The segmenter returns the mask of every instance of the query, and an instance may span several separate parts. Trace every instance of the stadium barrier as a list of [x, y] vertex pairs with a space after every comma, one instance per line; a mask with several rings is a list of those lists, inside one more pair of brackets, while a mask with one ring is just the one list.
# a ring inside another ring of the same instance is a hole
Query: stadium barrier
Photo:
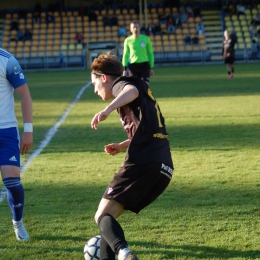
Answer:
[[82, 50], [78, 55], [75, 55], [69, 52], [63, 52], [62, 58], [60, 52], [54, 53], [50, 55], [47, 52], [37, 53], [37, 57], [34, 57], [33, 53], [22, 53], [16, 54], [16, 58], [18, 59], [20, 64], [23, 68], [25, 70], [40, 70], [63, 69], [73, 69], [71, 68], [78, 69], [82, 69], [86, 68], [86, 50]]

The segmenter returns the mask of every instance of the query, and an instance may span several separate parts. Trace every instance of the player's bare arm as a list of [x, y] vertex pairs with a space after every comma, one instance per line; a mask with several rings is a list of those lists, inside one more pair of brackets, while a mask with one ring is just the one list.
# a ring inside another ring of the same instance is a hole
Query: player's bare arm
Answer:
[[91, 122], [91, 127], [95, 129], [99, 129], [98, 128], [97, 126], [99, 122], [103, 121], [108, 117], [110, 113], [116, 109], [125, 105], [129, 103], [138, 97], [139, 93], [136, 87], [132, 85], [126, 85], [124, 88], [116, 98], [102, 111], [101, 111], [94, 116]]
[[113, 156], [119, 153], [128, 148], [130, 141], [129, 139], [126, 140], [120, 143], [114, 143], [106, 145], [105, 145], [104, 149], [106, 153]]
[[128, 104], [137, 98], [139, 94], [139, 92], [135, 86], [131, 85], [126, 85], [124, 88], [116, 98], [109, 104], [107, 108], [111, 110], [112, 110], [111, 113], [114, 110], [127, 104]]
[[[32, 124], [32, 101], [29, 90], [27, 84], [24, 84], [15, 89], [15, 90], [21, 102], [21, 109], [23, 117], [23, 121], [25, 125], [27, 123]], [[21, 139], [20, 154], [24, 154], [28, 153], [32, 145], [33, 141], [33, 135], [32, 130], [28, 130], [27, 132], [26, 128], [23, 134], [22, 133]]]

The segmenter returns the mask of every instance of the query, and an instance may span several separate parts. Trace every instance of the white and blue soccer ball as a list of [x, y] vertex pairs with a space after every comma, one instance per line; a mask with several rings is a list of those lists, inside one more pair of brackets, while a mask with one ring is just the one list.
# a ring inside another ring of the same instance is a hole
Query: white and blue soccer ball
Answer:
[[88, 240], [84, 247], [84, 252], [83, 250], [85, 260], [100, 260], [100, 246], [101, 236], [99, 235], [97, 235]]

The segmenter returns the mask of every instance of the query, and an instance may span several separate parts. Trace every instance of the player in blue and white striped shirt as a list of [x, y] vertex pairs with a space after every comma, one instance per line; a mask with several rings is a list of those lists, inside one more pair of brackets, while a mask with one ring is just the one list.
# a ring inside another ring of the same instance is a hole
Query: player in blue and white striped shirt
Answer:
[[[29, 236], [23, 224], [22, 215], [23, 217], [24, 197], [24, 190], [20, 180], [20, 154], [24, 154], [28, 153], [31, 147], [33, 140], [32, 111], [32, 101], [27, 82], [19, 63], [12, 54], [0, 48], [0, 168], [2, 179], [7, 191], [7, 199], [12, 213], [14, 230], [18, 240], [25, 241], [29, 239]], [[18, 123], [15, 115], [14, 106], [14, 91], [16, 92], [20, 100], [24, 126], [24, 131], [20, 140], [18, 129]]]

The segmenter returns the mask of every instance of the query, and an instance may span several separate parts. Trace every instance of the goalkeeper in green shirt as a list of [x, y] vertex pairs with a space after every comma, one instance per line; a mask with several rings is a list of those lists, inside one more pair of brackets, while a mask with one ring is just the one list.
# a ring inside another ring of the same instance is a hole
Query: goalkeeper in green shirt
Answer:
[[[130, 22], [130, 30], [132, 35], [126, 38], [124, 42], [124, 49], [123, 54], [122, 63], [125, 69], [123, 76], [124, 75], [131, 75], [136, 76], [142, 79], [149, 85], [149, 78], [154, 75], [154, 55], [153, 50], [152, 43], [149, 37], [145, 35], [140, 34], [140, 24], [136, 21]], [[127, 66], [130, 62], [129, 67]]]

